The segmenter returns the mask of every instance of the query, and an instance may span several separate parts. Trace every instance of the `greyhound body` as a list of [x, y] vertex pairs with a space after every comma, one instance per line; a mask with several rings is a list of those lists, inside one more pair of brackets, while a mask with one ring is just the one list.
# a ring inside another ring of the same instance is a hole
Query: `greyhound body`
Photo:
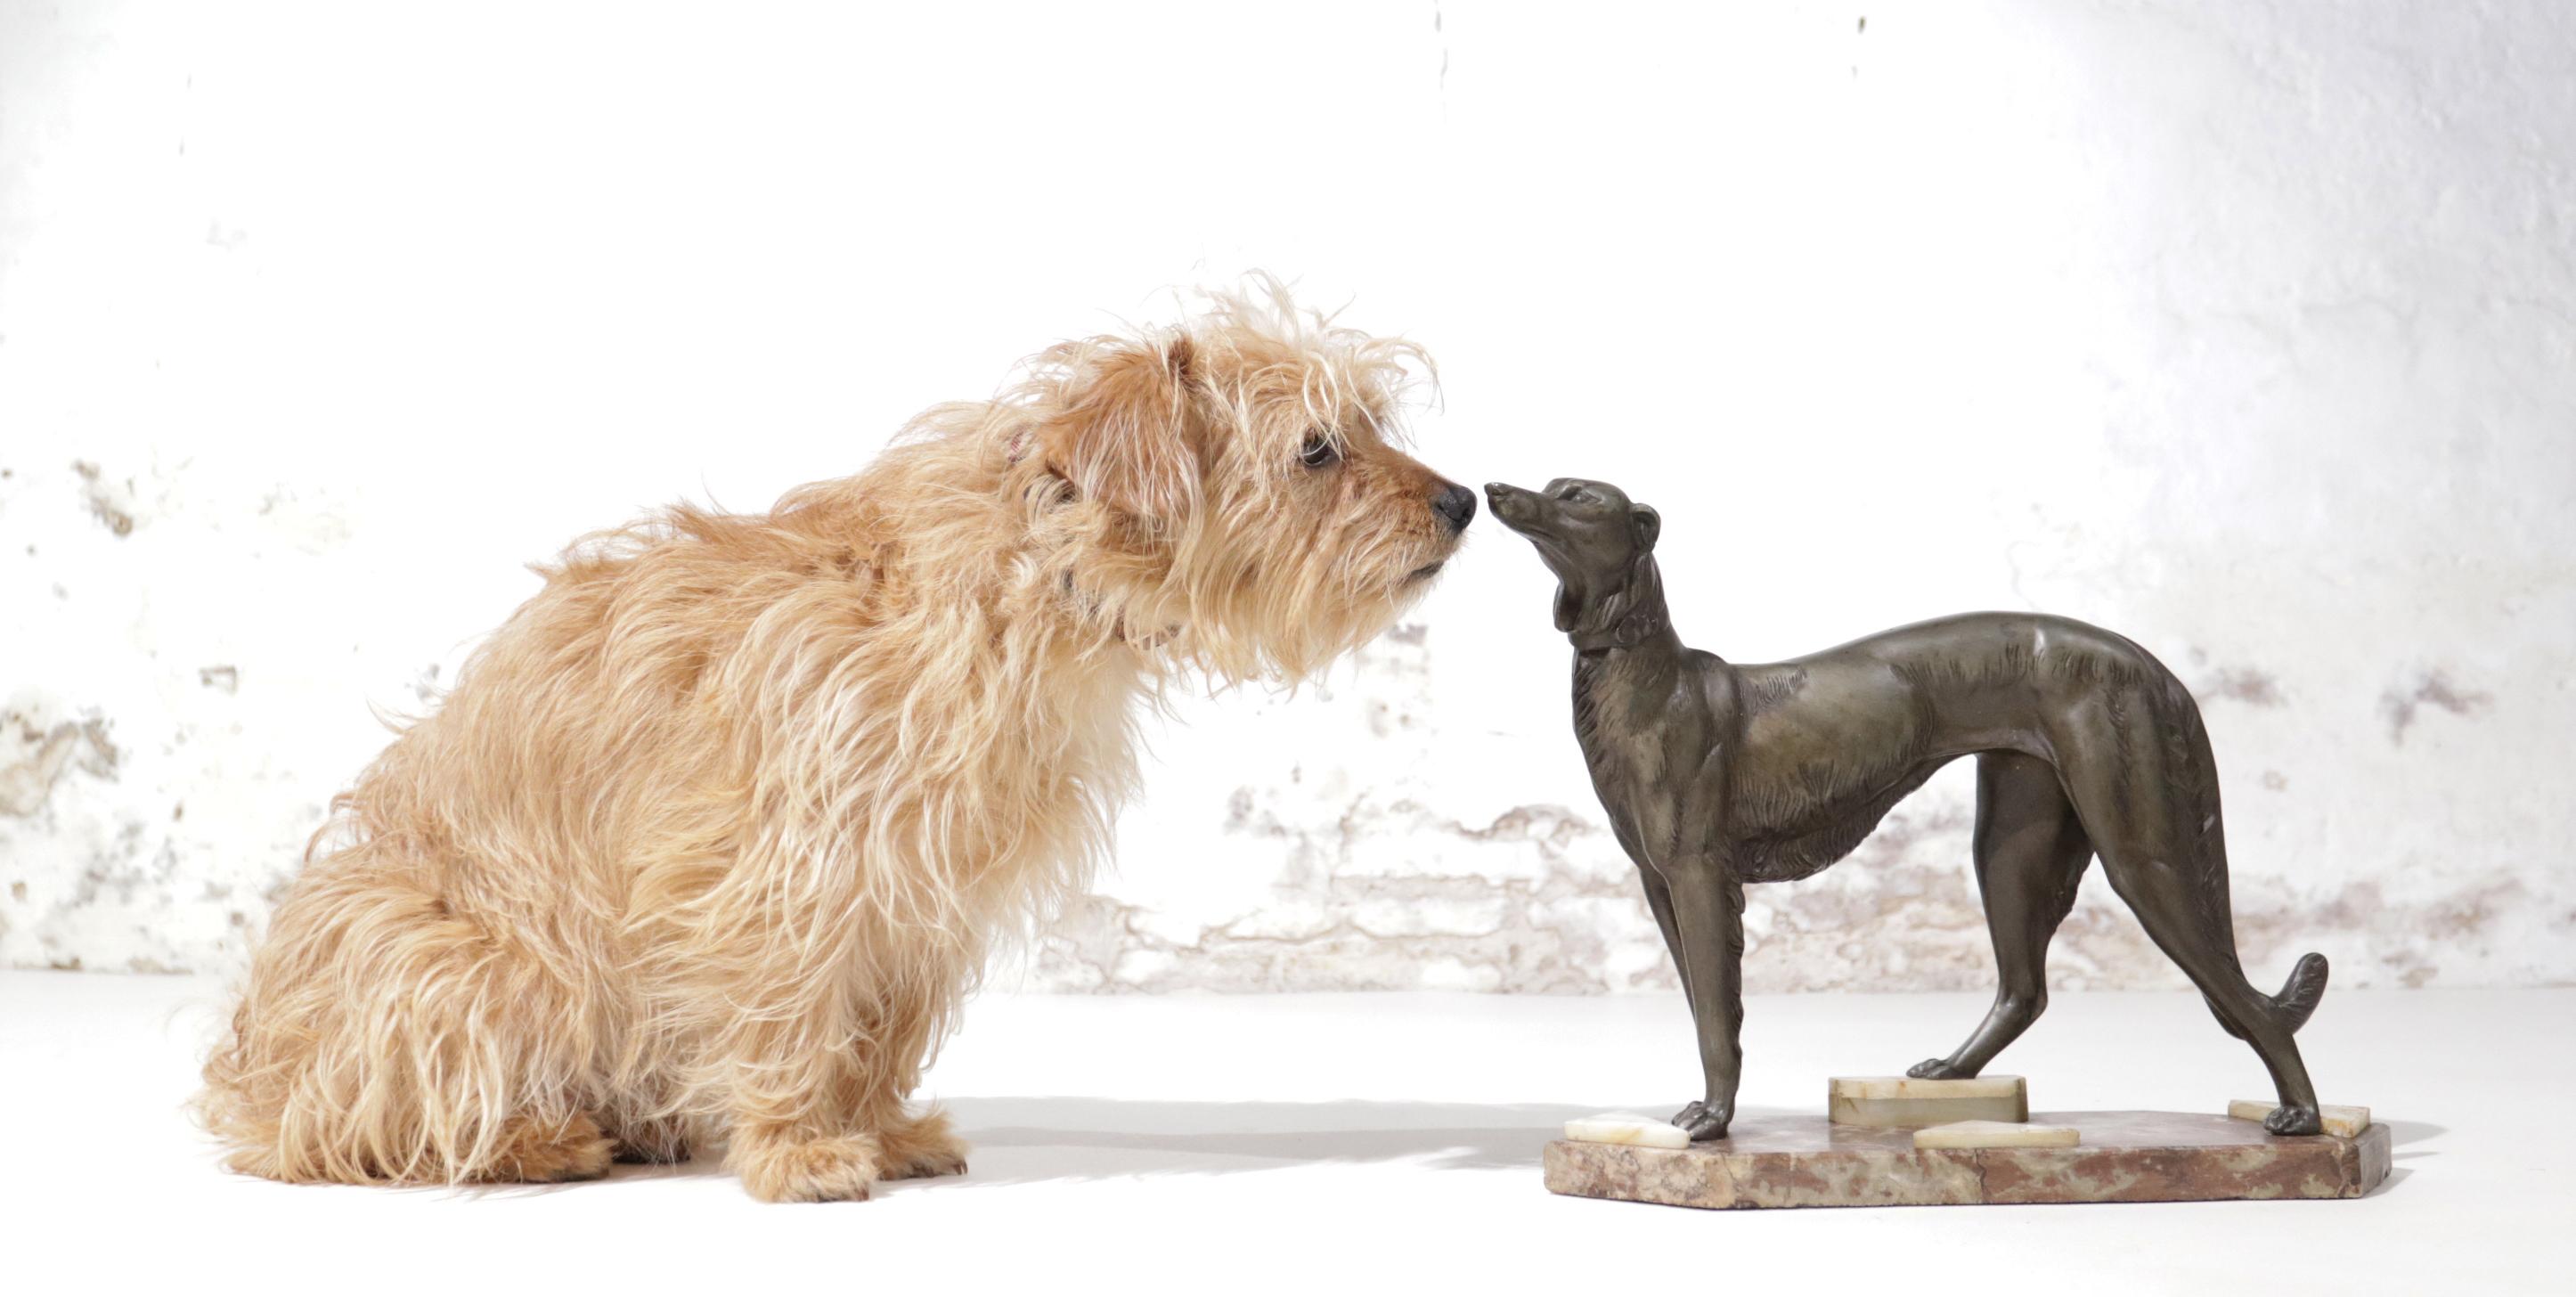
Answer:
[[1909, 1069], [1914, 1077], [1974, 1077], [2045, 1008], [2044, 953], [2093, 856], [2157, 945], [2194, 981], [2225, 1029], [2250, 1043], [2270, 1071], [2281, 1103], [2265, 1123], [2276, 1134], [2314, 1134], [2321, 1128], [2314, 1093], [2292, 1038], [2324, 991], [2323, 957], [2303, 956], [2278, 997], [2248, 984], [2235, 950], [2215, 765], [2197, 708], [2183, 685], [2144, 649], [2116, 634], [2065, 618], [2023, 613], [1972, 613], [1899, 628], [1792, 661], [1743, 667], [1683, 645], [1669, 623], [1653, 549], [1661, 521], [1608, 484], [1561, 478], [1541, 493], [1489, 484], [1494, 516], [1533, 541], [1560, 583], [1555, 618], [1574, 644], [1574, 725], [1595, 787], [1674, 957], [1697, 1025], [1706, 1092], [1674, 1118], [1698, 1140], [1721, 1138], [1732, 1119], [1740, 1066], [1743, 885], [1805, 878], [1846, 857], [1894, 805], [1950, 760], [1974, 754], [1980, 766], [1973, 856], [2001, 982], [1993, 1009], [1957, 1050]]

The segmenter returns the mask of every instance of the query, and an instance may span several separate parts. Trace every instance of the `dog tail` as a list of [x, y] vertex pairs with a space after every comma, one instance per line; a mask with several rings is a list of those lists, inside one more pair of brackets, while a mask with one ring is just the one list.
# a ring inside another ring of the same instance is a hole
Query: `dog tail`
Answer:
[[[2329, 963], [2321, 953], [2310, 952], [2300, 957], [2278, 996], [2267, 998], [2276, 1020], [2287, 1032], [2295, 1033], [2311, 1017], [2328, 985]], [[2241, 1040], [2246, 1038], [2223, 1014], [2218, 1014], [2214, 1001], [2211, 1007], [2225, 1031]]]

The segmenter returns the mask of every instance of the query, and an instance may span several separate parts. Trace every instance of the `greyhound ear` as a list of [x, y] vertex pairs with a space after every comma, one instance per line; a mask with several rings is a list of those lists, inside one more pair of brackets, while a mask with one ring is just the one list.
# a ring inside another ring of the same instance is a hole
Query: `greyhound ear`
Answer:
[[1554, 620], [1557, 631], [1572, 632], [1582, 612], [1583, 597], [1582, 592], [1569, 583], [1561, 579], [1553, 607]]
[[1660, 533], [1660, 516], [1651, 506], [1639, 504], [1632, 508], [1631, 519], [1640, 552], [1652, 552]]

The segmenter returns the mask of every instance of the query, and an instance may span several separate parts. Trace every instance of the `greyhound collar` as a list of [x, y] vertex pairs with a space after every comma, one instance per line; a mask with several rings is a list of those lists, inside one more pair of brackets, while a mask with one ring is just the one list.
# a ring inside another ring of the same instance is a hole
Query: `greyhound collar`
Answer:
[[1569, 638], [1578, 652], [1587, 654], [1619, 649], [1635, 648], [1661, 631], [1665, 624], [1663, 616], [1650, 611], [1640, 609], [1603, 630], [1570, 633]]

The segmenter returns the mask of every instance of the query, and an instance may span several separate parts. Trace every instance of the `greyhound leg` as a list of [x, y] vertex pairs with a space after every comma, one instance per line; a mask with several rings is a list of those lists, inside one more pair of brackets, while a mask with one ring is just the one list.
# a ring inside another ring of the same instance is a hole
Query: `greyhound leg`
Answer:
[[[1640, 864], [1639, 870], [1648, 904], [1662, 934], [1695, 1021], [1697, 1016], [1696, 1002], [1691, 999], [1691, 986], [1687, 971], [1687, 959], [1674, 918], [1670, 889], [1661, 874], [1652, 867]], [[1704, 1101], [1693, 1100], [1670, 1119], [1672, 1125], [1688, 1128], [1706, 1108]]]
[[1681, 972], [1690, 994], [1704, 1077], [1704, 1094], [1696, 1114], [1686, 1107], [1681, 1123], [1694, 1142], [1723, 1139], [1732, 1120], [1741, 1064], [1742, 883], [1727, 865], [1695, 864], [1667, 875], [1683, 960]]
[[2000, 987], [1990, 1012], [1962, 1045], [1948, 1057], [1925, 1060], [1908, 1070], [1913, 1077], [1949, 1079], [1973, 1077], [2038, 1018], [2046, 1006], [2045, 959], [2050, 939], [2071, 908], [2093, 849], [2053, 767], [2038, 758], [2014, 752], [1987, 752], [1978, 757], [1978, 809], [1973, 848], [1975, 865], [1997, 963]]
[[1684, 970], [1684, 952], [1674, 919], [1670, 887], [1654, 868], [1641, 866], [1639, 870], [1649, 908], [1662, 934], [1687, 999], [1692, 991]]
[[2282, 1023], [2271, 1000], [2248, 982], [2236, 953], [2225, 943], [2213, 941], [2205, 925], [2192, 918], [2196, 900], [2176, 867], [2153, 855], [2140, 859], [2114, 851], [2104, 852], [2105, 872], [2156, 944], [2183, 969], [2230, 1030], [2253, 1047], [2272, 1077], [2280, 1105], [2264, 1121], [2273, 1134], [2317, 1134], [2322, 1128], [2314, 1090], [2290, 1032]]
[[[2107, 878], [2158, 947], [2192, 980], [2226, 1027], [2253, 1047], [2271, 1075], [2280, 1104], [2263, 1123], [2274, 1135], [2317, 1134], [2322, 1128], [2313, 1087], [2279, 1006], [2247, 981], [2234, 945], [2214, 771], [2194, 718], [2172, 716], [2170, 699], [2113, 696], [2102, 700], [2055, 739], [2066, 787], [2102, 860]], [[2191, 740], [2179, 756], [2162, 732], [2181, 732]]]

